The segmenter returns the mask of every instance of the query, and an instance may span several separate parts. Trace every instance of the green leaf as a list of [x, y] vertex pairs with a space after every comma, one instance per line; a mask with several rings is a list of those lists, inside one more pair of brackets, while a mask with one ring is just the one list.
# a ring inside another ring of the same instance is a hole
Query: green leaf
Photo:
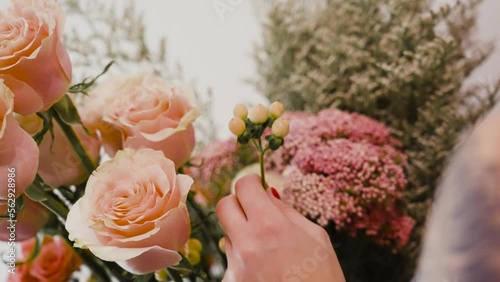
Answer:
[[15, 204], [15, 209], [16, 213], [19, 213], [24, 208], [25, 202], [24, 195], [22, 195], [17, 198], [16, 197]]
[[87, 90], [93, 86], [97, 80], [98, 79], [107, 72], [108, 72], [109, 68], [114, 64], [114, 61], [111, 61], [111, 62], [107, 64], [101, 73], [92, 79], [88, 78], [86, 78], [80, 83], [74, 85], [70, 87], [69, 92], [72, 93], [82, 93], [86, 95], [87, 94]]
[[171, 268], [167, 268], [168, 275], [175, 281], [173, 282], [183, 282], [183, 280], [181, 276], [178, 271]]
[[151, 273], [149, 274], [143, 275], [139, 275], [135, 276], [133, 281], [136, 282], [146, 282], [150, 281], [150, 280], [153, 276], [153, 274]]
[[[20, 212], [24, 207], [25, 204], [24, 195], [20, 195], [19, 197], [15, 199], [15, 204], [14, 209], [15, 207], [15, 212], [16, 214]], [[0, 218], [10, 218], [10, 213], [8, 212], [4, 212], [6, 213], [0, 214]]]
[[43, 120], [43, 125], [42, 129], [33, 136], [33, 138], [37, 143], [39, 146], [44, 136], [49, 130], [53, 141], [54, 139], [53, 129], [52, 118], [52, 114], [49, 110], [44, 112], [38, 112], [37, 115], [39, 117]]
[[77, 109], [74, 104], [70, 97], [66, 94], [56, 103], [53, 107], [57, 112], [62, 120], [67, 124], [82, 124], [81, 119], [78, 113]]
[[40, 202], [48, 200], [47, 199], [45, 192], [41, 183], [35, 180], [32, 184], [27, 187], [24, 193], [32, 200], [36, 202]]

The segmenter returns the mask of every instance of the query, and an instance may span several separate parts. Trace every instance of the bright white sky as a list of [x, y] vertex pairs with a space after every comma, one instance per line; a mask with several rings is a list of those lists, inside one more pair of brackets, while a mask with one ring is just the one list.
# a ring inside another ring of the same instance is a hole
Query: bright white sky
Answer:
[[[168, 40], [168, 55], [171, 61], [178, 62], [183, 66], [186, 77], [197, 81], [197, 88], [201, 90], [212, 87], [214, 95], [214, 106], [215, 120], [221, 136], [228, 136], [226, 125], [232, 114], [232, 107], [239, 102], [246, 102], [253, 103], [265, 101], [253, 87], [243, 80], [256, 77], [255, 68], [251, 55], [254, 45], [260, 37], [260, 28], [250, 1], [236, 0], [219, 0], [226, 3], [238, 3], [232, 11], [225, 13], [222, 21], [213, 6], [214, 0], [143, 0], [137, 2], [138, 8], [144, 11], [147, 29], [147, 39], [154, 43], [162, 36], [166, 36]], [[497, 13], [500, 9], [500, 0], [485, 0], [480, 12], [479, 25], [479, 34], [484, 38], [495, 38], [500, 47], [500, 18]], [[474, 80], [480, 79], [486, 80], [500, 75], [500, 55], [498, 51], [481, 69], [474, 73]], [[0, 262], [0, 279], [5, 277], [6, 267]], [[0, 10], [8, 5], [9, 0], [0, 0]]]

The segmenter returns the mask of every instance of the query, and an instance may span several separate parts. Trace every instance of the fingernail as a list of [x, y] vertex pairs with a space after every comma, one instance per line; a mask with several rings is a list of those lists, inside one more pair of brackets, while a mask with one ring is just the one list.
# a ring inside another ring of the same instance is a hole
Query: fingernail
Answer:
[[271, 187], [271, 191], [274, 197], [280, 200], [281, 200], [281, 198], [279, 194], [275, 188]]

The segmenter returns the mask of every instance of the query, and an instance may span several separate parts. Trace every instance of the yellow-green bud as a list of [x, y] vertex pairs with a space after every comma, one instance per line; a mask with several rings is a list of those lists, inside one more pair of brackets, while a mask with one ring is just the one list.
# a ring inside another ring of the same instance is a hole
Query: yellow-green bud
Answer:
[[156, 280], [161, 282], [164, 281], [168, 281], [168, 274], [166, 270], [164, 269], [159, 270], [155, 271], [154, 275]]
[[197, 265], [200, 261], [201, 259], [200, 252], [193, 250], [190, 250], [186, 256], [187, 260], [193, 265]]
[[202, 244], [198, 239], [192, 238], [190, 240], [189, 238], [187, 245], [189, 250], [197, 251], [198, 252], [202, 252], [203, 248]]
[[233, 110], [234, 117], [237, 117], [242, 119], [246, 118], [248, 114], [248, 110], [246, 106], [243, 104], [236, 104]]
[[258, 104], [251, 108], [250, 113], [249, 111], [248, 117], [250, 120], [252, 122], [256, 124], [261, 124], [265, 123], [268, 119], [268, 109], [264, 106], [262, 104]]
[[245, 132], [246, 128], [245, 122], [240, 118], [234, 117], [236, 118], [232, 118], [229, 123], [229, 128], [232, 133], [237, 136], [239, 136], [243, 134]]
[[269, 115], [274, 118], [278, 118], [283, 114], [285, 110], [284, 105], [280, 102], [276, 101], [272, 103], [269, 108]]
[[282, 118], [278, 118], [273, 124], [271, 129], [273, 135], [280, 138], [284, 138], [289, 132], [289, 126], [288, 122], [284, 119]]
[[218, 243], [218, 246], [220, 250], [224, 253], [225, 253], [225, 237], [224, 237], [220, 239]]

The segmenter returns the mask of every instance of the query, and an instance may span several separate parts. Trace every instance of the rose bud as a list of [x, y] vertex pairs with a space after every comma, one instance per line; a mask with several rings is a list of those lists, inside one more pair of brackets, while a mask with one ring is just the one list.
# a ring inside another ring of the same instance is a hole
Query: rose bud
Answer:
[[268, 109], [264, 106], [261, 104], [260, 104], [253, 106], [249, 113], [248, 118], [249, 116], [250, 121], [256, 124], [261, 124], [265, 123], [268, 119]]
[[280, 102], [276, 101], [272, 103], [269, 108], [269, 115], [273, 118], [278, 118], [283, 114], [285, 109], [284, 108], [283, 104]]
[[239, 136], [243, 134], [245, 132], [246, 128], [245, 122], [240, 118], [235, 118], [237, 117], [233, 118], [232, 118], [229, 123], [229, 128], [231, 132], [237, 136]]
[[246, 106], [243, 104], [236, 104], [233, 111], [234, 117], [238, 117], [242, 119], [246, 118], [248, 114], [248, 110]]
[[278, 118], [273, 124], [271, 129], [273, 135], [280, 138], [284, 138], [289, 132], [289, 125], [287, 121], [286, 120], [282, 118]]

